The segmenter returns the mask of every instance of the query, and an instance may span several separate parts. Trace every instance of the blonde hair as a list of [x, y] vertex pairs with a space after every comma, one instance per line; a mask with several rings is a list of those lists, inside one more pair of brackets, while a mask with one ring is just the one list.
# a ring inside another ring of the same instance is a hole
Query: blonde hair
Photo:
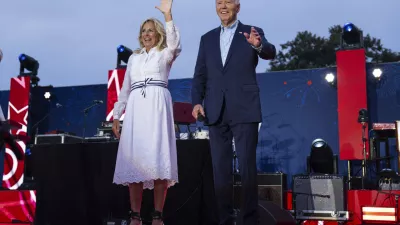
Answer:
[[158, 19], [154, 18], [149, 18], [142, 22], [139, 32], [138, 39], [140, 46], [140, 48], [135, 50], [134, 52], [139, 54], [144, 47], [144, 45], [142, 41], [142, 32], [143, 28], [146, 23], [151, 22], [154, 24], [157, 34], [158, 42], [156, 46], [157, 50], [161, 51], [167, 47], [166, 40], [166, 32], [164, 26]]

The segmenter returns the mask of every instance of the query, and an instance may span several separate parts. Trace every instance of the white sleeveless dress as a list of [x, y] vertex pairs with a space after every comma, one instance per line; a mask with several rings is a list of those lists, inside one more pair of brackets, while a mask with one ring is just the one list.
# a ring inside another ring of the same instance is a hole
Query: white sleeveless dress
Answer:
[[171, 94], [167, 88], [169, 73], [173, 62], [179, 55], [181, 51], [180, 36], [179, 32], [172, 21], [166, 23], [166, 36], [167, 47], [161, 51], [154, 48], [147, 53], [144, 48], [139, 54], [133, 53], [129, 59], [123, 84], [117, 101], [114, 106], [114, 119], [120, 119], [124, 109], [123, 127], [120, 139], [113, 182], [117, 184], [126, 185], [130, 183], [135, 183], [144, 182], [144, 189], [154, 189], [154, 184], [153, 180], [162, 179], [168, 180], [168, 188], [178, 182], [177, 154]]

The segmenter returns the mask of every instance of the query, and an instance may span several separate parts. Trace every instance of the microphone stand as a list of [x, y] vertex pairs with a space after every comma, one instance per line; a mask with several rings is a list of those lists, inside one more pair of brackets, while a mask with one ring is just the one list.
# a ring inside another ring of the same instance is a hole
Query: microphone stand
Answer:
[[38, 135], [38, 125], [46, 119], [53, 111], [49, 111], [51, 112], [48, 112], [45, 116], [32, 126], [32, 130], [33, 129], [36, 127], [35, 134], [35, 136]]
[[82, 110], [84, 114], [84, 121], [83, 130], [82, 137], [82, 141], [83, 143], [85, 139], [86, 125], [86, 119], [88, 115], [89, 110], [94, 107], [100, 104], [100, 102], [96, 102], [94, 103], [88, 107]]
[[362, 172], [362, 189], [366, 189], [365, 188], [364, 184], [365, 185], [364, 181], [366, 176], [366, 162], [367, 164], [366, 155], [366, 142], [367, 140], [365, 136], [365, 132], [366, 126], [365, 122], [362, 122], [362, 134], [363, 150], [363, 155]]
[[[41, 119], [32, 126], [31, 130], [33, 130], [35, 128], [34, 136], [37, 136], [39, 133], [39, 125], [55, 111], [51, 110]], [[26, 165], [27, 161], [25, 161], [24, 172], [25, 178], [27, 182], [35, 180], [33, 176], [26, 176], [27, 172], [27, 167]], [[32, 144], [32, 139], [33, 141], [32, 137], [30, 141], [29, 139], [29, 146], [33, 145]], [[58, 103], [56, 104], [56, 108], [58, 108], [62, 107], [61, 105], [59, 106], [57, 105]], [[25, 159], [28, 160], [28, 158]], [[25, 181], [24, 182], [25, 184]]]
[[[36, 128], [34, 135], [37, 136], [39, 133], [39, 125], [55, 111], [50, 108], [49, 112], [41, 119], [32, 126], [31, 130], [35, 128]], [[63, 105], [59, 105], [57, 102], [56, 107], [57, 108], [63, 107], [61, 106]], [[32, 140], [29, 142], [32, 143]]]
[[366, 138], [366, 134], [365, 130], [367, 126], [368, 120], [369, 122], [368, 110], [363, 108], [359, 110], [358, 121], [362, 126], [362, 133], [363, 151], [362, 170], [362, 177], [361, 182], [362, 189], [365, 189], [366, 167], [367, 167], [366, 148], [366, 143], [367, 139]]
[[365, 136], [365, 130], [367, 127], [368, 119], [369, 121], [368, 110], [366, 109], [360, 109], [360, 111], [358, 111], [358, 122], [361, 123], [362, 127], [362, 136], [363, 148], [363, 152], [362, 168], [361, 185], [361, 189], [364, 190], [365, 188], [365, 181], [367, 170], [367, 146], [366, 141], [367, 143], [367, 139]]

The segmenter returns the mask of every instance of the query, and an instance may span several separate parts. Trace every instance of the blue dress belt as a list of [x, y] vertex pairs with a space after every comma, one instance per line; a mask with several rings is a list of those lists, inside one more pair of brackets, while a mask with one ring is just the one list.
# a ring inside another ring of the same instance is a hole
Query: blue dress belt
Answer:
[[131, 84], [131, 91], [135, 90], [136, 89], [141, 89], [141, 93], [143, 96], [144, 98], [146, 95], [146, 87], [149, 86], [158, 86], [160, 87], [167, 88], [167, 82], [166, 82], [162, 80], [156, 80], [152, 78], [147, 78], [143, 81], [133, 82], [135, 83]]

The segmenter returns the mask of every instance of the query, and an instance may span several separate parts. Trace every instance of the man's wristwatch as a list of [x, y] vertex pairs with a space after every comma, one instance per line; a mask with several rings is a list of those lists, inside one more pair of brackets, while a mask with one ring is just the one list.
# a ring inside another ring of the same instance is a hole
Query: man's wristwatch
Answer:
[[251, 46], [256, 50], [259, 54], [261, 51], [263, 46], [261, 42], [261, 45], [258, 47]]

